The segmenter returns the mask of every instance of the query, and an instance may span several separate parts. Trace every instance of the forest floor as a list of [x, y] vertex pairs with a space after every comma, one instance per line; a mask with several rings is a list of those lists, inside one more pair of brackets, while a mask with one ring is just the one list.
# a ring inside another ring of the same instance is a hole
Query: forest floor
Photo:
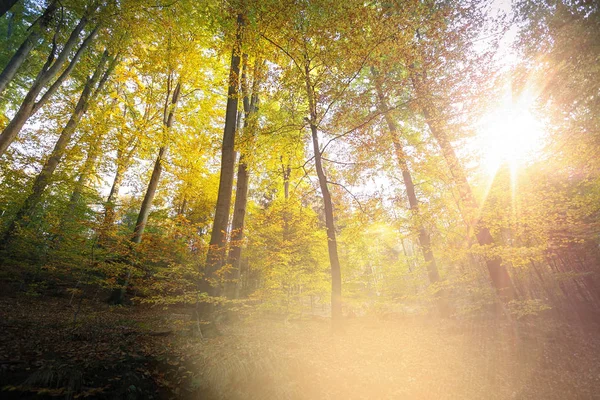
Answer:
[[74, 309], [67, 298], [15, 294], [0, 296], [0, 397], [4, 399], [21, 398], [228, 399], [600, 399], [600, 329], [592, 324], [575, 327], [544, 319], [519, 322], [516, 327], [499, 320], [443, 320], [419, 317], [388, 320], [372, 318], [355, 318], [346, 320], [344, 332], [332, 335], [328, 320], [317, 317], [279, 321], [251, 316], [239, 321], [219, 324], [220, 336], [202, 339], [190, 336], [185, 325], [186, 313], [182, 310], [142, 307], [113, 307], [97, 302], [83, 301], [77, 324], [73, 323]]

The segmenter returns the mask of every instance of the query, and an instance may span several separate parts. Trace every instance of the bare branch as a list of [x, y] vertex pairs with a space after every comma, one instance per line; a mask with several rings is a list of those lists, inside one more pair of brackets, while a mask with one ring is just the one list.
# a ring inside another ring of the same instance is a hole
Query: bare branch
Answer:
[[342, 187], [354, 200], [358, 205], [363, 214], [367, 214], [362, 205], [355, 195], [348, 189], [343, 185], [339, 183], [331, 181], [327, 181], [327, 183]]
[[326, 143], [321, 150], [321, 154], [323, 154], [325, 150], [330, 143], [351, 133], [369, 124], [373, 120], [378, 117], [385, 114], [390, 111], [403, 107], [409, 104], [412, 100], [407, 101], [399, 104], [393, 107], [388, 108], [385, 110], [379, 110], [367, 117], [367, 119], [358, 125], [341, 134], [335, 136], [328, 141]]
[[260, 36], [279, 49], [285, 53], [293, 62], [298, 69], [302, 72], [303, 72], [303, 70], [292, 55], [285, 49], [274, 41], [263, 34], [261, 32]]
[[295, 192], [297, 188], [304, 179], [304, 178], [308, 178], [309, 181], [312, 185], [312, 181], [311, 181], [307, 170], [306, 170], [304, 165], [306, 164], [306, 163], [300, 167], [304, 170], [304, 174], [302, 177], [294, 187], [293, 191]]
[[336, 164], [345, 165], [361, 165], [361, 163], [351, 162], [343, 162], [335, 160], [328, 159], [324, 157], [321, 157], [322, 160]]

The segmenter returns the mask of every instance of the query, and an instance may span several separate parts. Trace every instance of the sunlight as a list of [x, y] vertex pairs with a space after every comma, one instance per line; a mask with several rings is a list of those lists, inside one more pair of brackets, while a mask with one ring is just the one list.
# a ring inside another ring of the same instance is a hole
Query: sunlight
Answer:
[[542, 145], [543, 131], [541, 122], [532, 114], [531, 110], [534, 100], [534, 96], [527, 94], [521, 97], [518, 101], [514, 102], [510, 95], [503, 101], [503, 105], [483, 118], [478, 129], [478, 139], [482, 155], [481, 160], [481, 165], [490, 176], [494, 176], [502, 164], [507, 163], [513, 175], [519, 167], [535, 158]]

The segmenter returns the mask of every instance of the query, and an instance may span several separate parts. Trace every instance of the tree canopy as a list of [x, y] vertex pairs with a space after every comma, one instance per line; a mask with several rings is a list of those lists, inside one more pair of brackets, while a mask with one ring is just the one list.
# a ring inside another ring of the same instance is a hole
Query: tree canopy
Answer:
[[467, 318], [492, 312], [512, 320], [548, 313], [564, 318], [597, 316], [600, 311], [600, 66], [600, 10], [596, 2], [558, 0], [516, 1], [510, 10], [493, 1], [457, 0], [385, 1], [288, 0], [172, 1], [21, 0], [0, 10], [0, 201], [0, 257], [3, 278], [32, 292], [57, 285], [85, 297], [99, 289], [112, 302], [187, 306], [196, 321], [210, 322], [226, 311], [294, 316], [308, 313], [332, 316], [333, 326], [340, 329], [346, 316], [413, 310], [446, 318]]

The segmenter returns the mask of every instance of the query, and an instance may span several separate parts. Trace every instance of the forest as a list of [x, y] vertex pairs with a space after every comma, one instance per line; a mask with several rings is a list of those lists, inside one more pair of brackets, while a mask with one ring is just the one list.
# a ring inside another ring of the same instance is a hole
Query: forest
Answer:
[[587, 0], [1, 0], [0, 11], [0, 397], [10, 399], [600, 399], [600, 2]]

